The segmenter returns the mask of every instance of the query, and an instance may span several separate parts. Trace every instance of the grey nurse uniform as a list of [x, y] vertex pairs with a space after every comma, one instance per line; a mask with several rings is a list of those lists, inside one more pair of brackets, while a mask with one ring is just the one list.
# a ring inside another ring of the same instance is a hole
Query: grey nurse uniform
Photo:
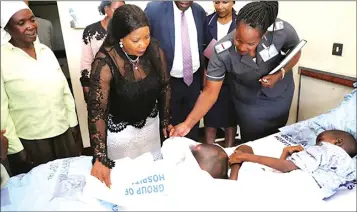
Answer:
[[[299, 38], [293, 27], [288, 23], [277, 18], [274, 31], [268, 28], [267, 33], [261, 40], [257, 48], [256, 58], [253, 58], [249, 55], [240, 55], [234, 45], [235, 30], [230, 33], [221, 40], [210, 60], [207, 70], [207, 80], [222, 81], [227, 76], [241, 134], [242, 138], [245, 142], [267, 136], [278, 131], [278, 129], [286, 124], [294, 92], [293, 72], [289, 71], [282, 80], [278, 81], [273, 88], [265, 88], [261, 86], [259, 79], [266, 75], [278, 65], [287, 51], [299, 43]], [[267, 54], [263, 57], [261, 53], [265, 51]]]

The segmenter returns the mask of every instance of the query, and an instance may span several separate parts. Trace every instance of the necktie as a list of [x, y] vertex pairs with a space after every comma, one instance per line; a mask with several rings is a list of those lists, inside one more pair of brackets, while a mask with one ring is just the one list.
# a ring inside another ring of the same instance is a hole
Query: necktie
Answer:
[[188, 29], [188, 27], [186, 19], [184, 12], [182, 12], [181, 21], [181, 36], [182, 44], [183, 64], [183, 78], [185, 83], [189, 86], [190, 86], [193, 80], [193, 75], [192, 60], [190, 44]]

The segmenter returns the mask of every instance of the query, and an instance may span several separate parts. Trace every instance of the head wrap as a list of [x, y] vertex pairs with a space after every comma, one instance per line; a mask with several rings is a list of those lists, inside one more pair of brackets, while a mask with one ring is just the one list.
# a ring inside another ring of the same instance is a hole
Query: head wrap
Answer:
[[24, 9], [30, 9], [27, 5], [27, 4], [22, 1], [1, 1], [1, 44], [3, 44], [9, 41], [11, 38], [10, 34], [5, 31], [4, 29], [13, 15], [17, 12]]

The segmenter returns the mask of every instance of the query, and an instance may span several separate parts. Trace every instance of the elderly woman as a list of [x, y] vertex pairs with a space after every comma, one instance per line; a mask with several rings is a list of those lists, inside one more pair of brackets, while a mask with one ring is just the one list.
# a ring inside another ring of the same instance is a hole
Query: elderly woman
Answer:
[[12, 174], [17, 174], [26, 172], [33, 167], [55, 159], [76, 156], [80, 154], [79, 148], [74, 139], [72, 131], [78, 123], [75, 108], [75, 104], [66, 79], [54, 54], [47, 46], [35, 41], [37, 37], [37, 24], [34, 16], [32, 12], [24, 2], [20, 1], [1, 1], [1, 26], [6, 32], [11, 37], [9, 41], [1, 45], [1, 130], [5, 130], [4, 135], [8, 140], [8, 157]]
[[80, 63], [81, 77], [80, 79], [82, 86], [85, 99], [87, 102], [87, 98], [89, 89], [89, 74], [91, 70], [91, 65], [93, 61], [95, 56], [102, 44], [107, 35], [107, 29], [109, 22], [112, 17], [115, 10], [119, 7], [125, 4], [125, 1], [120, 1], [102, 0], [98, 8], [100, 14], [106, 16], [102, 20], [89, 25], [85, 28], [83, 32], [82, 43], [82, 53]]
[[94, 153], [92, 174], [110, 187], [110, 169], [115, 165], [113, 160], [126, 157], [134, 158], [146, 152], [154, 153], [160, 150], [160, 125], [166, 137], [170, 114], [169, 110], [170, 94], [169, 79], [163, 51], [159, 47], [159, 43], [150, 36], [149, 22], [143, 11], [136, 5], [123, 5], [115, 11], [108, 29], [108, 34], [92, 65], [88, 105], [88, 117], [90, 138]]

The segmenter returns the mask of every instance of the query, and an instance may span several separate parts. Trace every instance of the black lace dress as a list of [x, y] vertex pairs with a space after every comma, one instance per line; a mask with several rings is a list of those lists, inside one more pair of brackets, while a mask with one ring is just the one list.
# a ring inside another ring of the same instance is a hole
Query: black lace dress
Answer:
[[114, 166], [113, 160], [125, 157], [134, 158], [146, 152], [155, 152], [160, 150], [160, 135], [159, 130], [168, 125], [170, 116], [169, 105], [171, 92], [169, 84], [170, 79], [167, 70], [164, 54], [157, 41], [152, 38], [150, 44], [144, 55], [139, 58], [139, 63], [137, 71], [133, 66], [118, 44], [111, 48], [101, 47], [92, 65], [88, 106], [88, 121], [91, 144], [94, 150], [94, 160], [97, 159], [110, 168]]

